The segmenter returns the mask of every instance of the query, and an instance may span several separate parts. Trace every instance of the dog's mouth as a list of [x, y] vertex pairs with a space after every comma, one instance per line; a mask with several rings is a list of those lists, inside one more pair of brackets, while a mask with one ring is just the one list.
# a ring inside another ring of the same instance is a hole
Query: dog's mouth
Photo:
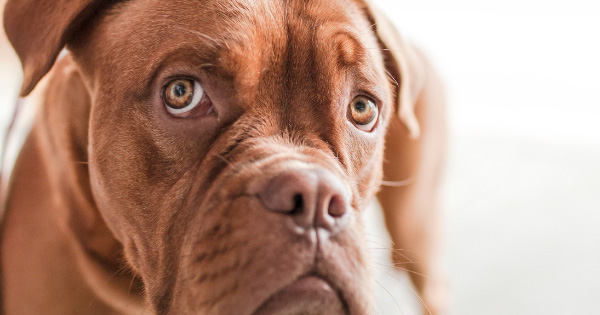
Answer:
[[339, 290], [327, 280], [323, 277], [313, 274], [308, 274], [297, 279], [289, 285], [278, 291], [268, 298], [252, 315], [295, 315], [300, 314], [315, 315], [320, 314], [343, 315], [348, 314], [348, 306]]
[[[190, 226], [199, 227], [188, 237], [182, 251], [181, 270], [174, 296], [178, 301], [173, 304], [190, 313], [211, 314], [286, 315], [329, 315], [366, 314], [370, 308], [370, 275], [364, 253], [361, 224], [345, 188], [344, 183], [334, 172], [315, 163], [289, 158], [262, 162], [259, 167], [245, 168], [231, 176], [226, 172], [209, 190], [200, 206], [208, 214], [196, 216]], [[298, 194], [303, 198], [299, 206], [296, 202]], [[269, 199], [271, 195], [279, 198]]]

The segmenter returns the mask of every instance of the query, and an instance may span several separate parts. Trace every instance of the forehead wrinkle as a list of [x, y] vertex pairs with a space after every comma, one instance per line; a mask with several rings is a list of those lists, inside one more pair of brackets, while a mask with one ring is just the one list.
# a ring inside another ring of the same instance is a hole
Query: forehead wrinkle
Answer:
[[251, 49], [247, 47], [230, 44], [228, 49], [220, 51], [216, 63], [220, 68], [224, 69], [231, 77], [240, 93], [241, 94], [248, 94], [258, 85], [264, 66], [264, 55], [261, 50]]
[[330, 46], [336, 54], [336, 60], [340, 67], [345, 68], [354, 66], [364, 61], [366, 57], [366, 52], [367, 50], [355, 32], [351, 29], [347, 27], [334, 27], [330, 28], [324, 28], [318, 37], [321, 38], [320, 42]]
[[216, 1], [214, 8], [214, 13], [218, 18], [223, 47], [220, 51], [216, 63], [230, 73], [240, 94], [249, 100], [255, 94], [258, 86], [269, 67], [274, 67], [277, 62], [282, 59], [280, 55], [285, 49], [284, 45], [286, 41], [284, 9], [282, 1], [244, 0], [235, 1]]
[[373, 66], [367, 65], [369, 57], [378, 59], [377, 53], [373, 54], [370, 50], [378, 50], [379, 46], [375, 38], [367, 18], [360, 6], [354, 1], [344, 0], [322, 1], [306, 0], [313, 5], [307, 5], [310, 7], [311, 15], [317, 16], [319, 26], [317, 32], [318, 41], [315, 42], [323, 47], [318, 50], [325, 51], [334, 52], [334, 57], [341, 68], [349, 68], [355, 66]]
[[366, 18], [356, 5], [348, 5], [349, 3], [341, 1], [320, 1], [308, 0], [302, 3], [295, 2], [290, 8], [293, 13], [292, 18], [296, 20], [292, 44], [296, 44], [299, 39], [303, 38], [308, 41], [309, 45], [301, 45], [294, 49], [296, 58], [291, 59], [293, 65], [303, 68], [308, 64], [298, 64], [301, 60], [300, 56], [308, 57], [312, 54], [313, 83], [319, 86], [318, 90], [329, 89], [334, 91], [340, 88], [336, 82], [345, 82], [345, 78], [362, 78], [357, 81], [378, 83], [383, 76], [383, 66], [377, 62], [382, 59], [378, 49], [378, 44]]
[[172, 48], [164, 52], [159, 52], [158, 56], [152, 58], [156, 60], [161, 60], [155, 66], [151, 68], [151, 73], [159, 73], [164, 68], [169, 66], [172, 61], [183, 61], [191, 66], [204, 68], [211, 67], [218, 67], [218, 65], [214, 63], [215, 58], [221, 50], [219, 48], [211, 46], [208, 47], [204, 46], [200, 46], [196, 43], [192, 42], [183, 42], [173, 46]]
[[[317, 34], [319, 40], [315, 42], [320, 45], [319, 51], [321, 51], [322, 58], [329, 58], [332, 51], [337, 55], [336, 62], [329, 62], [326, 65], [330, 73], [334, 73], [340, 75], [349, 74], [360, 85], [365, 86], [369, 86], [383, 82], [387, 83], [387, 78], [383, 64], [383, 56], [374, 34], [364, 18], [364, 23], [349, 24], [347, 19], [357, 20], [350, 15], [345, 17], [345, 21], [333, 21], [322, 25]], [[376, 93], [383, 95], [384, 93]]]
[[327, 69], [327, 72], [334, 75], [339, 75], [350, 74], [352, 77], [361, 78], [363, 82], [378, 82], [384, 74], [382, 64], [377, 63], [382, 58], [375, 40], [358, 32], [355, 28], [349, 27], [345, 24], [335, 23], [335, 26], [329, 27], [325, 26], [320, 29], [317, 34], [318, 40], [314, 42], [319, 46], [318, 49], [321, 61]]

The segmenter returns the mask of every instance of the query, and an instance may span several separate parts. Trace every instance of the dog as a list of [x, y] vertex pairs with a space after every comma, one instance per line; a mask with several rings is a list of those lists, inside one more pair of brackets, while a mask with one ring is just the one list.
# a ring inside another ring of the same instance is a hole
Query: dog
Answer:
[[435, 269], [436, 197], [444, 150], [444, 102], [438, 79], [423, 54], [403, 39], [384, 16], [367, 0], [252, 1], [64, 0], [51, 1], [9, 0], [5, 6], [4, 28], [21, 61], [24, 74], [21, 95], [39, 109], [5, 188], [2, 236], [2, 310], [6, 314], [372, 314], [374, 310], [374, 284], [361, 215], [371, 200], [378, 197], [396, 250], [392, 252], [394, 262], [408, 269], [428, 315], [443, 313], [443, 279]]

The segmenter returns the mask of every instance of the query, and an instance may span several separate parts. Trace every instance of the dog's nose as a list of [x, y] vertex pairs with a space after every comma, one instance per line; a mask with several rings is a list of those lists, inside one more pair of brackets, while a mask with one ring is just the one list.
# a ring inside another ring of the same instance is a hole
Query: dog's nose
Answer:
[[341, 230], [345, 224], [349, 210], [349, 194], [341, 179], [327, 170], [317, 168], [313, 169], [304, 169], [288, 170], [277, 174], [269, 180], [259, 193], [259, 197], [263, 204], [268, 210], [284, 214], [291, 217], [297, 231], [306, 231], [309, 227], [322, 228], [334, 234]]

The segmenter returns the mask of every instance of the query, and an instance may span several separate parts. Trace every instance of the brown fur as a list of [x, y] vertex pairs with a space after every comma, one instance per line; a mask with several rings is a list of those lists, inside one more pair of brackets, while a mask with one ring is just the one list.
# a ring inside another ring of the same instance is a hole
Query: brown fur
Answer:
[[[415, 272], [430, 273], [428, 259], [432, 240], [427, 221], [432, 222], [443, 125], [436, 83], [420, 55], [389, 31], [382, 17], [364, 2], [339, 0], [285, 1], [225, 1], [207, 0], [196, 6], [187, 1], [132, 0], [108, 5], [101, 1], [58, 1], [53, 9], [39, 8], [39, 0], [9, 0], [5, 20], [7, 33], [24, 65], [23, 95], [30, 92], [66, 43], [70, 53], [54, 66], [40, 113], [14, 170], [2, 239], [3, 298], [5, 314], [125, 313], [138, 315], [142, 310], [162, 314], [252, 314], [269, 298], [304, 275], [313, 274], [326, 279], [339, 294], [346, 314], [369, 314], [373, 308], [372, 279], [360, 213], [377, 192], [385, 170], [385, 180], [414, 179], [407, 187], [385, 188], [379, 193], [393, 240], [424, 264], [410, 266]], [[281, 215], [266, 211], [253, 189], [288, 167], [285, 161], [297, 161], [326, 170], [343, 181], [352, 192], [348, 226], [338, 233], [322, 234], [317, 230], [303, 238], [286, 231]], [[173, 76], [197, 77], [217, 109], [218, 119], [174, 119], [165, 114], [159, 89]], [[348, 122], [347, 107], [355, 95], [368, 93], [381, 104], [381, 117], [372, 133], [361, 132]], [[438, 313], [437, 281], [414, 279], [431, 311]], [[25, 23], [30, 12], [45, 24]], [[395, 113], [399, 101], [403, 130]], [[383, 165], [386, 133], [388, 144]]]

